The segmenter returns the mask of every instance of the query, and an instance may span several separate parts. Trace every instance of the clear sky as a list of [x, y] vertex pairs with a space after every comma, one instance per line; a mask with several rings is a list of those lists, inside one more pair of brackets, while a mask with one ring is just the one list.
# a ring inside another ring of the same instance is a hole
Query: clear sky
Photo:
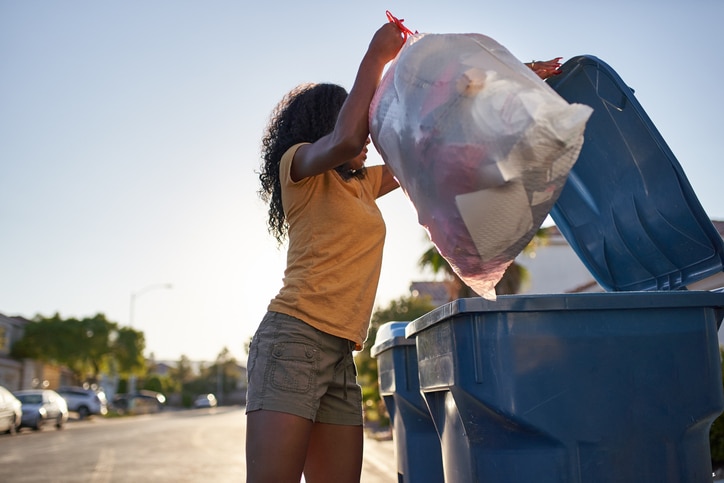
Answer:
[[[593, 54], [610, 64], [627, 82], [679, 160], [710, 218], [724, 220], [722, 173], [724, 6], [723, 0], [500, 1], [463, 0], [270, 2], [158, 0], [125, 0], [121, 2], [0, 0], [0, 312], [6, 315], [84, 317], [100, 312], [122, 325], [130, 324], [131, 293], [137, 293], [132, 325], [146, 333], [148, 350], [159, 359], [214, 359], [225, 345], [238, 359], [281, 283], [285, 254], [266, 231], [266, 208], [257, 197], [260, 138], [271, 109], [290, 88], [302, 82], [335, 82], [349, 88], [372, 33], [384, 22], [387, 8], [415, 31], [434, 33], [481, 32], [499, 41], [522, 61]], [[429, 245], [409, 203], [399, 190], [379, 203], [389, 226], [378, 306], [407, 294], [410, 281], [429, 278], [417, 269], [417, 260]]]

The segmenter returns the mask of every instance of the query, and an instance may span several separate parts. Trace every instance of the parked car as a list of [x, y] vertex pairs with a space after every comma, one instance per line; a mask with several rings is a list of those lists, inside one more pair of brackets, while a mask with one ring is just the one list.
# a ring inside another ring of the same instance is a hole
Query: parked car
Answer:
[[115, 396], [112, 402], [112, 406], [117, 412], [122, 413], [142, 414], [159, 412], [163, 410], [166, 400], [165, 396], [161, 393], [146, 390], [142, 390], [131, 395], [127, 394], [119, 394]]
[[82, 387], [64, 386], [56, 390], [66, 401], [69, 411], [78, 413], [79, 419], [84, 419], [89, 416], [94, 415], [107, 415], [107, 401], [105, 393], [102, 390], [98, 391], [91, 389], [86, 389]]
[[193, 402], [193, 408], [212, 408], [217, 406], [217, 400], [214, 394], [209, 393], [207, 394], [202, 394], [197, 396]]
[[18, 430], [21, 423], [22, 415], [21, 402], [6, 388], [0, 385], [0, 433], [5, 432], [13, 434]]
[[22, 404], [22, 415], [20, 427], [28, 427], [38, 431], [48, 422], [54, 422], [56, 429], [62, 429], [68, 418], [68, 411], [66, 402], [59, 394], [52, 390], [46, 389], [35, 389], [31, 390], [20, 390], [13, 393]]

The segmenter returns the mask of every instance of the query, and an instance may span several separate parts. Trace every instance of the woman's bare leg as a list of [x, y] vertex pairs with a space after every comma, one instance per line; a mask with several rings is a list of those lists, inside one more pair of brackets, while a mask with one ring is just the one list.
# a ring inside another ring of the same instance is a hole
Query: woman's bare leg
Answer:
[[304, 475], [307, 483], [324, 483], [328, 482], [343, 483], [360, 483], [363, 454], [363, 429], [361, 425], [356, 426], [315, 423], [311, 431], [304, 469]]
[[246, 444], [247, 483], [299, 483], [304, 468], [308, 445], [313, 425], [312, 421], [298, 416], [276, 411], [258, 410], [247, 413]]

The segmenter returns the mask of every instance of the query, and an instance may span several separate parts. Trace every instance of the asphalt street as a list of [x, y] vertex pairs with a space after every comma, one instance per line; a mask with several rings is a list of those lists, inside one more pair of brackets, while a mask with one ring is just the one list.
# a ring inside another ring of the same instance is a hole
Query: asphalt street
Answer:
[[[49, 425], [38, 431], [24, 429], [17, 435], [0, 435], [0, 481], [4, 483], [72, 483], [82, 482], [99, 483], [149, 483], [244, 482], [246, 474], [245, 449], [245, 429], [246, 419], [243, 406], [207, 409], [168, 411], [157, 414], [111, 418], [94, 417], [87, 420], [72, 419], [61, 431]], [[393, 443], [389, 440], [383, 441], [366, 438], [365, 449], [361, 482], [367, 483], [397, 483], [396, 466]]]

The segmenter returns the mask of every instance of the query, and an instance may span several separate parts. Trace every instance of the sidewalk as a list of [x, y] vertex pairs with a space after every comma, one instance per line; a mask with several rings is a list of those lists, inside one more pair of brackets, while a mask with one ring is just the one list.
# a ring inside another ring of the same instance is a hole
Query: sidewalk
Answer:
[[372, 437], [371, 432], [365, 431], [364, 450], [361, 482], [366, 483], [398, 483], [397, 467], [395, 451], [393, 442], [389, 437], [385, 439], [379, 439]]

